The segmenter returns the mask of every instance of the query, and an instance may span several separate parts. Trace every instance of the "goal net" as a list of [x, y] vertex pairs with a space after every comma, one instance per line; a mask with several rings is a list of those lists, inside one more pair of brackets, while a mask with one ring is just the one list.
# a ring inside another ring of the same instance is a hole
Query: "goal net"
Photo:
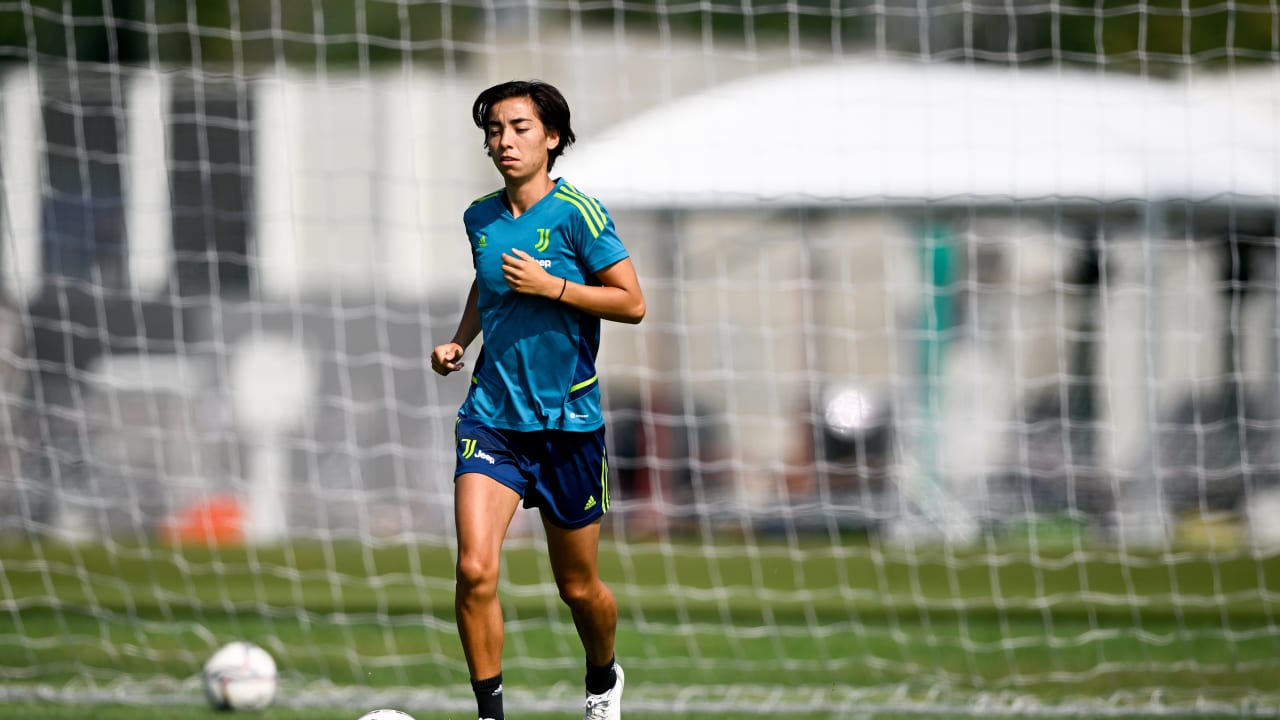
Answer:
[[[638, 268], [650, 310], [641, 326], [605, 326], [600, 362], [615, 499], [603, 525], [602, 572], [620, 602], [619, 658], [627, 668], [629, 714], [953, 713], [978, 715], [1275, 714], [1280, 650], [1280, 7], [1272, 0], [1061, 0], [1049, 3], [795, 0], [784, 2], [325, 0], [0, 0], [0, 701], [199, 703], [199, 667], [221, 643], [246, 638], [271, 651], [282, 671], [281, 704], [365, 708], [395, 703], [423, 716], [473, 707], [453, 620], [452, 427], [468, 379], [431, 374], [428, 353], [453, 333], [473, 274], [461, 210], [499, 185], [468, 112], [479, 90], [510, 78], [545, 78], [567, 94], [579, 140], [555, 170], [607, 206]], [[536, 514], [522, 510], [509, 533], [502, 576], [509, 706], [528, 712], [578, 706], [583, 652], [551, 578]]]

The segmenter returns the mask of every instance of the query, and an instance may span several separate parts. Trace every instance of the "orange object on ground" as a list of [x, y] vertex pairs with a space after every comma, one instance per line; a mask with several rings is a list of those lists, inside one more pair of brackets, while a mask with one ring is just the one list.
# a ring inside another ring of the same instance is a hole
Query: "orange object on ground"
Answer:
[[213, 545], [239, 544], [244, 542], [245, 532], [244, 515], [239, 498], [229, 495], [222, 495], [208, 498], [166, 519], [160, 526], [161, 537], [176, 544]]

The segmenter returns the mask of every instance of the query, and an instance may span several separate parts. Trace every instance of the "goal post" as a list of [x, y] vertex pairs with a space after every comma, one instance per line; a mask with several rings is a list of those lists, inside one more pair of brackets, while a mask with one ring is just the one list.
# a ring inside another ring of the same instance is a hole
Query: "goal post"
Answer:
[[[1280, 460], [1280, 12], [1273, 1], [1071, 0], [1044, 4], [915, 2], [581, 2], [17, 0], [0, 6], [0, 649], [0, 701], [198, 703], [200, 665], [223, 643], [245, 638], [271, 651], [282, 673], [281, 704], [361, 708], [397, 704], [424, 716], [473, 708], [453, 621], [452, 426], [468, 382], [429, 372], [430, 349], [454, 331], [473, 273], [460, 222], [467, 203], [499, 186], [468, 113], [479, 90], [506, 79], [540, 77], [566, 92], [579, 139], [555, 170], [608, 208], [642, 278], [649, 314], [638, 327], [604, 324], [600, 360], [614, 501], [605, 522], [601, 569], [620, 603], [619, 656], [628, 670], [627, 714], [947, 713], [961, 715], [1273, 714], [1277, 708]], [[555, 589], [536, 514], [519, 512], [507, 544], [502, 577], [509, 704], [527, 712], [580, 706], [581, 646]]]

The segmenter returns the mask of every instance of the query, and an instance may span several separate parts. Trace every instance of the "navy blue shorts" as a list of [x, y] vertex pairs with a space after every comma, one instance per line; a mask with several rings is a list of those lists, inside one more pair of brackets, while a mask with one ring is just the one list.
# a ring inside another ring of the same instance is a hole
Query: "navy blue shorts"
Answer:
[[553, 430], [521, 432], [493, 428], [470, 418], [460, 416], [455, 426], [456, 450], [455, 479], [462, 474], [475, 473], [485, 475], [510, 488], [520, 495], [526, 508], [538, 508], [547, 520], [558, 527], [573, 529], [589, 525], [610, 509], [609, 482], [604, 428], [589, 432], [572, 432]]

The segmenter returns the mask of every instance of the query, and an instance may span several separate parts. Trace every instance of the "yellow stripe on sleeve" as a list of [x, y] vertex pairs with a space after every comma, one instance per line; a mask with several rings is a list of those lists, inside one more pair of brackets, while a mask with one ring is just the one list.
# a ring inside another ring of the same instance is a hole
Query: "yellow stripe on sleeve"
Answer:
[[502, 190], [498, 190], [485, 195], [478, 198], [472, 201], [470, 205], [474, 205], [483, 202], [496, 196], [501, 194]]
[[598, 224], [582, 200], [562, 191], [557, 191], [554, 196], [565, 201], [575, 206], [583, 216], [593, 236], [597, 238], [603, 228], [603, 224]]
[[603, 228], [607, 222], [606, 214], [598, 201], [591, 197], [586, 195], [572, 186], [566, 183], [559, 191], [576, 198], [582, 202], [586, 209], [592, 216], [600, 227]]

